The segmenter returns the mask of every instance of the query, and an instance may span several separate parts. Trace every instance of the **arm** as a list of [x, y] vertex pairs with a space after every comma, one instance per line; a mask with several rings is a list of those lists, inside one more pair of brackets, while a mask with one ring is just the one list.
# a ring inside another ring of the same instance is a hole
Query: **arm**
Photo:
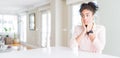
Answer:
[[74, 29], [74, 32], [71, 40], [70, 41], [70, 47], [73, 48], [78, 47], [78, 41], [76, 39], [79, 35], [81, 31], [80, 28], [80, 26], [76, 26]]
[[83, 38], [85, 36], [87, 28], [87, 25], [84, 24], [83, 20], [82, 20], [81, 33], [77, 36], [75, 38], [78, 44], [80, 42], [81, 38]]
[[79, 43], [81, 38], [84, 37], [85, 33], [86, 35], [86, 31], [83, 31], [80, 33], [81, 34], [76, 37], [75, 38], [77, 42], [78, 43]]
[[84, 31], [82, 31], [81, 27], [82, 29], [82, 25], [80, 28], [80, 26], [76, 26], [74, 30], [74, 32], [72, 38], [70, 42], [70, 46], [73, 47], [78, 47], [78, 45], [80, 41], [80, 40], [84, 35], [86, 32]]
[[106, 39], [105, 35], [106, 36], [105, 32], [105, 28], [103, 27], [102, 27], [98, 34], [96, 36], [92, 43], [93, 43], [93, 46], [96, 50], [96, 52], [100, 52], [104, 49], [105, 43], [105, 37]]

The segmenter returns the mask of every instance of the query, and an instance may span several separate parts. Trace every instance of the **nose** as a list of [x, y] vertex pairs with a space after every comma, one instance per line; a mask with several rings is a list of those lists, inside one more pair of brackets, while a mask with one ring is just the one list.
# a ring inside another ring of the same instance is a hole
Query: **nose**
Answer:
[[86, 15], [84, 18], [83, 16], [83, 20], [86, 21], [87, 19]]
[[87, 18], [85, 15], [84, 17], [85, 21]]
[[84, 17], [83, 20], [85, 22], [89, 21], [88, 20], [87, 17]]

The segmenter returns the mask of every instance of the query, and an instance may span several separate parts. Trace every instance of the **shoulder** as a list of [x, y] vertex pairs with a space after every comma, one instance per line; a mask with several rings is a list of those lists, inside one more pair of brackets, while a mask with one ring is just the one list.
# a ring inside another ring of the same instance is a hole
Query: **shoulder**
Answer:
[[96, 25], [95, 28], [101, 30], [105, 30], [106, 29], [105, 26], [101, 25]]

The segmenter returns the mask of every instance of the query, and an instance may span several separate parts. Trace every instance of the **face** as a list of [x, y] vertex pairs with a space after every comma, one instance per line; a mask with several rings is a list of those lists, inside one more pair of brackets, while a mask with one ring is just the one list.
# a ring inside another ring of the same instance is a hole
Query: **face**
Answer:
[[94, 16], [92, 12], [92, 11], [85, 9], [81, 12], [81, 19], [84, 24], [87, 25], [94, 22], [93, 21]]

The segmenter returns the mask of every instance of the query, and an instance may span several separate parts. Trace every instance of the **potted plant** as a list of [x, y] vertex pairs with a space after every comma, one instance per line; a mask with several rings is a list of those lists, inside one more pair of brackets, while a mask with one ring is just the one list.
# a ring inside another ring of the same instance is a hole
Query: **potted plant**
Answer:
[[19, 44], [19, 39], [17, 38], [17, 34], [14, 33], [13, 45], [14, 44]]
[[11, 30], [11, 28], [4, 27], [5, 35], [5, 39], [4, 37], [5, 43], [6, 44], [12, 44], [13, 43], [12, 38], [9, 37], [9, 33]]

